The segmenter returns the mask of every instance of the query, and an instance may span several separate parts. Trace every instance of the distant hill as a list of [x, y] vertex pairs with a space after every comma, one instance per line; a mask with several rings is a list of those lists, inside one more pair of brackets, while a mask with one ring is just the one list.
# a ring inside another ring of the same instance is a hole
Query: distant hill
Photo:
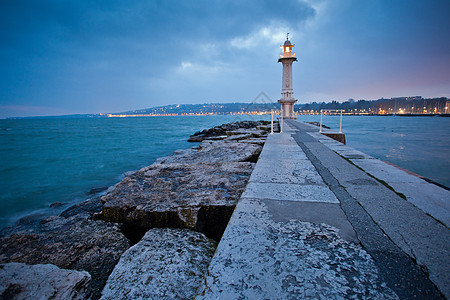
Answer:
[[210, 103], [208, 104], [186, 104], [162, 106], [144, 109], [125, 112], [123, 114], [131, 115], [134, 114], [152, 114], [157, 115], [174, 114], [178, 115], [199, 114], [223, 114], [238, 113], [258, 111], [268, 111], [275, 110], [279, 109], [279, 105], [272, 103]]
[[[369, 100], [360, 100], [356, 101], [352, 99], [344, 102], [333, 101], [329, 102], [314, 102], [303, 104], [296, 104], [294, 107], [295, 111], [301, 113], [318, 113], [322, 109], [342, 109], [345, 113], [356, 114], [415, 114], [419, 115], [424, 114], [448, 114], [450, 109], [450, 101], [447, 97], [425, 99], [419, 96], [413, 97], [400, 97], [387, 99]], [[265, 103], [216, 103], [194, 104], [185, 104], [161, 106], [118, 113], [102, 114], [83, 114], [56, 116], [34, 117], [8, 118], [11, 119], [36, 118], [97, 118], [117, 116], [159, 116], [182, 115], [238, 114], [253, 113], [257, 112], [268, 113], [272, 110], [276, 111], [280, 109], [279, 103], [265, 101]]]
[[[333, 101], [329, 102], [315, 102], [293, 105], [296, 112], [320, 112], [321, 109], [336, 109], [343, 110], [347, 113], [382, 114], [439, 114], [448, 113], [450, 109], [450, 103], [447, 97], [425, 99], [419, 96], [413, 97], [400, 97], [387, 99], [369, 100], [360, 100], [356, 101], [352, 99], [344, 102]], [[279, 104], [271, 102], [269, 103], [222, 103], [174, 105], [162, 106], [139, 110], [130, 111], [122, 114], [129, 115], [137, 115], [142, 114], [149, 115], [178, 115], [201, 114], [229, 114], [259, 112], [269, 112], [272, 110], [280, 110]]]

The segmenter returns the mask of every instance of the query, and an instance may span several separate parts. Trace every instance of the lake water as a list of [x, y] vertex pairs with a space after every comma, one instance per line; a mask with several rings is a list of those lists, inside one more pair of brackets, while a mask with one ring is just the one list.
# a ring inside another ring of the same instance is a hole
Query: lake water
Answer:
[[[49, 208], [50, 203], [59, 202], [67, 205], [79, 202], [89, 197], [88, 193], [93, 189], [111, 186], [121, 180], [125, 171], [136, 170], [150, 164], [158, 157], [169, 155], [175, 150], [195, 146], [186, 139], [194, 132], [232, 121], [248, 119], [256, 120], [262, 118], [251, 116], [219, 116], [179, 117], [126, 118], [76, 119], [40, 119], [0, 120], [0, 228], [11, 223], [21, 217], [34, 212], [46, 214], [57, 213], [65, 207]], [[450, 160], [448, 151], [450, 144], [450, 118], [434, 117], [352, 117], [346, 116], [343, 121], [343, 128], [349, 145], [368, 154], [393, 163], [450, 187]], [[335, 129], [339, 129], [339, 118], [332, 116], [324, 117], [325, 124]], [[300, 121], [319, 121], [321, 116], [299, 116]], [[269, 121], [270, 115], [263, 118]]]
[[[394, 116], [344, 116], [342, 130], [345, 134], [347, 145], [352, 147], [379, 159], [390, 162], [450, 188], [450, 118], [442, 117], [416, 117]], [[339, 132], [339, 116], [323, 116], [323, 123]], [[320, 116], [311, 116], [299, 116], [298, 120], [305, 121], [320, 121]]]

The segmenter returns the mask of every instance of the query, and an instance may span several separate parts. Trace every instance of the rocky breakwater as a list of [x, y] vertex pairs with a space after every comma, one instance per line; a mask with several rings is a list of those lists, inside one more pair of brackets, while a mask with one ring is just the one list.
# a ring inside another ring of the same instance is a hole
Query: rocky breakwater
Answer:
[[[15, 226], [3, 229], [0, 234], [0, 269], [3, 277], [20, 278], [22, 280], [8, 282], [0, 291], [0, 300], [4, 296], [11, 299], [25, 299], [29, 298], [44, 299], [64, 299], [64, 295], [76, 295], [78, 299], [93, 297], [98, 298], [109, 275], [112, 271], [122, 255], [130, 246], [128, 239], [121, 233], [118, 224], [92, 219], [92, 214], [102, 208], [99, 198], [93, 198], [68, 209], [59, 216], [54, 216], [40, 220], [34, 220], [28, 223], [24, 220]], [[80, 280], [72, 285], [74, 272], [61, 272], [59, 268], [89, 272], [90, 276], [89, 280]], [[23, 268], [11, 267], [12, 263], [21, 263], [29, 265], [47, 264], [46, 267]], [[42, 280], [33, 279], [34, 276], [23, 274], [32, 272]], [[32, 288], [33, 285], [47, 288]]]
[[205, 136], [198, 147], [177, 151], [171, 156], [158, 159], [153, 165], [142, 169], [125, 178], [102, 198], [103, 205], [102, 212], [96, 217], [109, 221], [121, 223], [123, 231], [130, 240], [137, 243], [123, 254], [118, 264], [110, 276], [102, 293], [102, 299], [190, 299], [194, 298], [203, 280], [217, 243], [220, 239], [237, 202], [247, 183], [268, 132], [261, 127], [244, 130], [227, 131], [225, 136]]
[[[212, 257], [215, 245], [221, 236], [252, 171], [270, 127], [260, 122], [240, 122], [232, 125], [224, 124], [221, 132], [205, 134], [196, 140], [201, 142], [198, 146], [190, 149], [177, 151], [171, 156], [158, 159], [155, 163], [126, 177], [102, 197], [96, 197], [69, 208], [60, 215], [42, 219], [25, 218], [15, 226], [0, 231], [0, 276], [18, 280], [2, 281], [0, 288], [0, 298], [26, 297], [61, 299], [69, 298], [96, 299], [103, 295], [103, 299], [126, 299], [130, 297], [181, 297], [192, 298]], [[43, 280], [35, 280], [24, 273], [35, 274]], [[41, 293], [34, 286], [45, 286]], [[68, 272], [60, 269], [78, 270]]]
[[230, 124], [225, 124], [205, 134], [195, 134], [197, 141], [202, 141], [198, 146], [190, 149], [177, 151], [171, 156], [158, 159], [153, 165], [144, 168], [125, 178], [102, 198], [103, 206], [101, 213], [97, 214], [97, 218], [107, 221], [121, 223], [123, 232], [133, 243], [138, 241], [149, 229], [157, 227], [162, 228], [185, 228], [204, 233], [207, 237], [219, 241], [237, 202], [246, 185], [270, 128], [266, 123], [249, 121]]

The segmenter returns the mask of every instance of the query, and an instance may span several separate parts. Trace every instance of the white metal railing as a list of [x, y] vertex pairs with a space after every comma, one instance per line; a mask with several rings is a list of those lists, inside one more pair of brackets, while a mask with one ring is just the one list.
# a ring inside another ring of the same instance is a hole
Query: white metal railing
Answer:
[[322, 121], [324, 112], [330, 111], [331, 112], [340, 112], [340, 124], [339, 133], [342, 133], [342, 116], [343, 110], [331, 109], [321, 109], [320, 127], [320, 133], [322, 133]]
[[[283, 115], [283, 109], [282, 107], [279, 113], [279, 115], [281, 117], [278, 118], [279, 122], [279, 125], [280, 133], [283, 133], [283, 124], [284, 120]], [[278, 114], [277, 112], [273, 113], [275, 112], [272, 110], [271, 111], [271, 133], [269, 134], [273, 134], [274, 132], [274, 124], [273, 122], [274, 118], [274, 114], [277, 114]]]
[[274, 133], [273, 126], [273, 110], [271, 110], [271, 133], [269, 134], [273, 134]]
[[279, 119], [280, 125], [279, 123], [280, 127], [280, 133], [283, 133], [283, 120], [284, 122], [283, 117], [283, 106], [281, 106], [280, 117], [280, 121]]

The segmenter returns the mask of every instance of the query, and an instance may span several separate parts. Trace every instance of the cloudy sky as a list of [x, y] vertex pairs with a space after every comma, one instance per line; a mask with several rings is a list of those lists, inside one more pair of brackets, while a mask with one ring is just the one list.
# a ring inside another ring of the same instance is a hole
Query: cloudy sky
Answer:
[[335, 100], [388, 98], [398, 96], [450, 97], [450, 0], [287, 0], [281, 1], [229, 0], [147, 0], [108, 0], [94, 1], [72, 0], [1, 0], [0, 5], [0, 117], [86, 113], [117, 112], [171, 104], [220, 102], [251, 102], [262, 90], [274, 100], [280, 98], [281, 82], [281, 64], [276, 62], [287, 31], [299, 61], [294, 64], [294, 92], [300, 103]]

